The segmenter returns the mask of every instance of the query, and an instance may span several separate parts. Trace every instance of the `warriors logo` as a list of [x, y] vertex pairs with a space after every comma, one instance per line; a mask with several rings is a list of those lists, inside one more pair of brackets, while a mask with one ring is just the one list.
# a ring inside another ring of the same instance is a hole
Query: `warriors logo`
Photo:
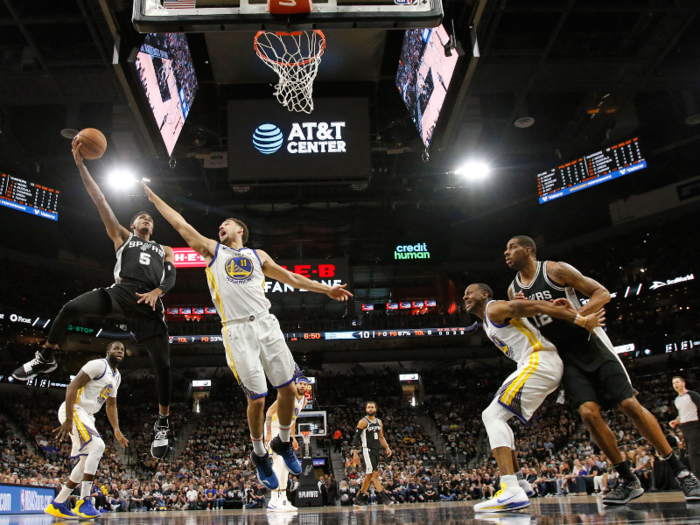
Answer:
[[244, 284], [252, 280], [253, 272], [254, 269], [252, 261], [248, 258], [241, 255], [237, 255], [227, 260], [225, 267], [228, 281], [233, 283]]

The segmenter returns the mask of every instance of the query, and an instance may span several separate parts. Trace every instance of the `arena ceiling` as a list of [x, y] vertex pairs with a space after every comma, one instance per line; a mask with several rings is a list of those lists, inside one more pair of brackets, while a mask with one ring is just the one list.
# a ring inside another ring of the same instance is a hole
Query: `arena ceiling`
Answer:
[[[340, 53], [335, 59], [341, 67], [319, 74], [316, 96], [367, 95], [372, 113], [372, 178], [365, 184], [264, 185], [232, 190], [225, 169], [206, 169], [199, 158], [227, 148], [226, 104], [228, 100], [245, 98], [269, 86], [249, 81], [263, 78], [223, 66], [240, 36], [190, 34], [189, 39], [201, 87], [174, 155], [178, 166], [171, 170], [167, 158], [153, 159], [115, 57], [122, 59], [140, 40], [130, 23], [131, 3], [118, 0], [0, 1], [0, 170], [63, 190], [61, 221], [80, 236], [60, 231], [46, 240], [50, 248], [70, 247], [81, 253], [84, 236], [101, 234], [102, 228], [77, 176], [66, 140], [58, 133], [65, 128], [99, 127], [108, 135], [111, 150], [91, 169], [99, 181], [113, 165], [124, 163], [149, 173], [177, 206], [202, 230], [214, 232], [221, 218], [235, 214], [252, 223], [254, 241], [280, 257], [352, 254], [365, 263], [381, 258], [389, 243], [435, 238], [444, 252], [459, 257], [499, 251], [515, 224], [550, 240], [608, 225], [607, 203], [696, 173], [699, 129], [683, 122], [700, 107], [700, 4], [694, 0], [528, 0], [445, 0], [446, 20], [455, 23], [457, 38], [470, 49], [470, 25], [475, 24], [481, 56], [474, 62], [466, 61], [451, 90], [457, 90], [448, 140], [423, 163], [419, 138], [393, 82], [402, 41], [402, 31], [376, 32], [371, 53], [353, 57], [369, 64], [361, 81], [350, 81]], [[537, 205], [535, 174], [566, 160], [639, 134], [651, 169], [572, 199], [543, 206]], [[488, 184], [467, 186], [446, 174], [475, 152], [489, 159], [496, 170]], [[131, 216], [134, 208], [148, 206], [142, 196], [107, 195], [122, 220]], [[2, 220], [16, 220], [21, 227], [36, 219], [2, 209]], [[534, 117], [535, 125], [521, 130], [513, 123], [520, 117]], [[30, 250], [19, 236], [3, 245]], [[558, 220], [563, 215], [588, 216], [584, 222]], [[176, 237], [164, 229], [160, 242], [177, 243]], [[347, 57], [360, 33], [341, 46]]]

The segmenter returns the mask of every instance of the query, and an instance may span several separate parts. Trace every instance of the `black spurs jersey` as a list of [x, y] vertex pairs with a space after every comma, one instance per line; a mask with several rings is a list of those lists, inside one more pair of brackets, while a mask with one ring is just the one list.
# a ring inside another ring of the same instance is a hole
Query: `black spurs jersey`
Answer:
[[367, 416], [364, 418], [367, 422], [367, 427], [361, 431], [361, 443], [363, 448], [372, 449], [381, 449], [383, 448], [380, 441], [380, 432], [382, 429], [382, 421], [376, 417], [373, 423]]
[[139, 285], [151, 289], [158, 287], [161, 283], [164, 276], [166, 255], [163, 246], [152, 240], [147, 241], [137, 236], [132, 232], [126, 242], [116, 252], [116, 262], [114, 270], [115, 283], [126, 283]]
[[[601, 327], [595, 329], [598, 337], [594, 337], [586, 330], [568, 321], [553, 318], [545, 314], [538, 314], [537, 316], [528, 318], [540, 331], [542, 335], [551, 341], [557, 348], [565, 364], [574, 363], [585, 369], [595, 368], [604, 361], [618, 359], [607, 336]], [[511, 285], [515, 294], [522, 291], [529, 300], [537, 300], [548, 301], [563, 298], [568, 299], [576, 310], [580, 309], [581, 305], [574, 289], [554, 282], [547, 274], [547, 262], [539, 261], [537, 265], [535, 276], [529, 285], [524, 286], [520, 279], [520, 273], [517, 274]]]

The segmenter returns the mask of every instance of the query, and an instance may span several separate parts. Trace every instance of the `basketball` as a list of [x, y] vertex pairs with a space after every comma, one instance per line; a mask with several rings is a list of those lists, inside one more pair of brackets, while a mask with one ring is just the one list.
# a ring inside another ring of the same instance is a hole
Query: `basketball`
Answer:
[[92, 160], [101, 158], [105, 153], [107, 146], [106, 138], [102, 132], [93, 128], [86, 128], [79, 132], [78, 136], [81, 142], [80, 152], [85, 159]]

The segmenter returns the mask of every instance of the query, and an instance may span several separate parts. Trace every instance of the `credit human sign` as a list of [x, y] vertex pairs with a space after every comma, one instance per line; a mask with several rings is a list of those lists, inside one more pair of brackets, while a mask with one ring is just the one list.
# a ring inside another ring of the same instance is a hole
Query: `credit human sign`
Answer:
[[394, 259], [400, 260], [407, 259], [430, 259], [430, 253], [428, 252], [426, 243], [419, 243], [414, 245], [400, 245], [395, 248]]

